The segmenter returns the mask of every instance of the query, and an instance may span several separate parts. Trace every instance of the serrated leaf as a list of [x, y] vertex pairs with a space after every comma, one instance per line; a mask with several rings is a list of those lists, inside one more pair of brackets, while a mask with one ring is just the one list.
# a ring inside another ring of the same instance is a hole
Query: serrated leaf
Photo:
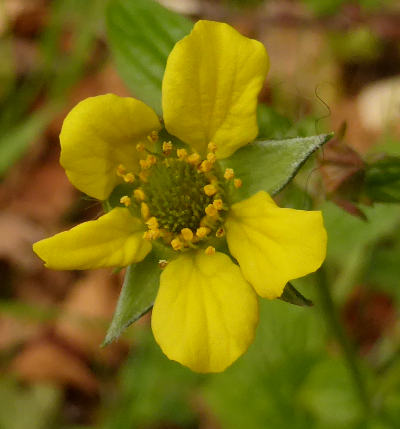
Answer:
[[161, 116], [161, 85], [168, 55], [176, 42], [189, 33], [192, 27], [191, 21], [165, 8], [153, 0], [116, 0], [111, 2], [107, 10], [107, 27], [110, 44], [117, 67], [123, 79], [134, 95], [156, 110]]
[[287, 283], [281, 296], [279, 299], [294, 305], [301, 306], [309, 306], [307, 307], [313, 306], [313, 302], [302, 295], [291, 283]]
[[263, 190], [273, 195], [280, 191], [295, 175], [300, 168], [311, 155], [331, 138], [333, 134], [322, 134], [320, 135], [302, 138], [294, 138], [282, 140], [270, 140], [256, 141], [248, 145], [241, 148], [230, 157], [221, 161], [223, 168], [233, 168], [236, 176], [242, 180], [243, 186], [235, 192], [235, 197], [239, 200], [249, 197], [259, 191]]
[[152, 308], [159, 286], [160, 268], [159, 268], [157, 255], [152, 251], [142, 262], [130, 265], [127, 269], [124, 281], [115, 312], [110, 326], [107, 332], [103, 345], [104, 346], [109, 344], [119, 337], [124, 330]]

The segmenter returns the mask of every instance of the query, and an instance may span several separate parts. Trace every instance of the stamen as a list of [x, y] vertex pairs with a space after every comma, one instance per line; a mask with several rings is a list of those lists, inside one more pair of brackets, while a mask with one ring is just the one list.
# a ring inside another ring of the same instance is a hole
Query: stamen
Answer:
[[208, 172], [212, 169], [213, 165], [213, 163], [208, 160], [205, 160], [201, 162], [200, 169], [203, 172]]
[[171, 141], [167, 142], [163, 142], [162, 151], [163, 149], [163, 154], [166, 156], [170, 155], [170, 154], [172, 150], [173, 146]]
[[129, 207], [131, 204], [131, 199], [130, 197], [125, 195], [120, 198], [120, 203], [126, 205], [124, 206]]
[[145, 195], [142, 189], [138, 188], [134, 190], [133, 195], [136, 200], [141, 201], [145, 200]]
[[231, 168], [227, 168], [224, 173], [224, 177], [226, 180], [230, 180], [233, 179], [234, 175], [234, 170]]
[[149, 215], [150, 215], [150, 211], [148, 205], [144, 202], [142, 202], [141, 205], [141, 214], [144, 220], [148, 219]]
[[217, 145], [215, 143], [211, 142], [208, 145], [208, 150], [211, 152], [215, 153], [217, 149]]
[[209, 204], [205, 209], [205, 214], [206, 212], [207, 216], [214, 217], [218, 215], [218, 210], [212, 205], [214, 204]]
[[205, 185], [204, 188], [203, 188], [206, 195], [209, 196], [215, 195], [217, 192], [217, 188], [212, 184], [207, 184], [209, 185]]
[[123, 164], [119, 164], [116, 170], [117, 174], [119, 177], [123, 177], [126, 173], [126, 169], [124, 165]]
[[238, 178], [236, 179], [234, 179], [234, 187], [236, 188], [240, 188], [242, 185], [242, 180]]
[[223, 227], [219, 227], [221, 228], [217, 229], [216, 234], [215, 234], [217, 238], [220, 238], [224, 236], [225, 235], [225, 231]]
[[177, 251], [182, 249], [183, 248], [183, 244], [181, 240], [178, 238], [174, 238], [171, 242], [171, 247], [175, 250]]
[[182, 148], [183, 149], [177, 149], [177, 155], [178, 159], [183, 160], [187, 157], [187, 150]]
[[154, 143], [158, 141], [158, 132], [156, 131], [152, 131], [148, 137], [147, 135], [147, 138], [150, 143]]
[[213, 164], [216, 162], [216, 155], [213, 153], [211, 152], [207, 154], [207, 160]]
[[146, 225], [148, 226], [150, 230], [157, 230], [159, 227], [158, 221], [156, 217], [152, 216], [151, 218], [146, 221]]
[[136, 146], [136, 150], [140, 152], [144, 151], [145, 149], [145, 145], [142, 143], [138, 143]]
[[193, 240], [193, 233], [191, 229], [187, 228], [183, 228], [181, 231], [181, 234], [184, 240], [189, 242]]
[[187, 160], [189, 164], [195, 165], [199, 164], [199, 163], [201, 159], [199, 154], [197, 153], [193, 153], [187, 157]]
[[210, 231], [211, 230], [207, 227], [202, 226], [198, 228], [196, 232], [196, 236], [199, 238], [203, 238], [207, 236]]
[[133, 173], [129, 172], [130, 173], [125, 174], [122, 176], [124, 181], [127, 183], [133, 183], [135, 181], [135, 177]]
[[218, 209], [218, 211], [223, 209], [223, 201], [220, 199], [215, 199], [213, 202], [213, 206], [214, 206], [217, 211]]
[[158, 262], [158, 264], [160, 268], [161, 269], [165, 269], [168, 264], [168, 261], [164, 259], [160, 259]]
[[205, 250], [205, 254], [207, 255], [211, 255], [215, 254], [215, 248], [212, 246], [208, 246]]

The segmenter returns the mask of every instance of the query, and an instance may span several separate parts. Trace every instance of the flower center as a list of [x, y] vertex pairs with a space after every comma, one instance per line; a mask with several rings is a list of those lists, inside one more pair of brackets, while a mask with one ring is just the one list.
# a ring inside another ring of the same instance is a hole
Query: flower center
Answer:
[[[164, 142], [162, 146], [162, 153], [148, 151], [147, 157], [140, 160], [141, 170], [137, 176], [126, 171], [122, 165], [118, 167], [117, 174], [127, 182], [134, 184], [133, 199], [128, 196], [121, 197], [121, 202], [128, 207], [133, 203], [137, 205], [148, 229], [144, 234], [144, 238], [150, 240], [160, 239], [177, 251], [182, 251], [192, 248], [196, 248], [224, 236], [223, 226], [229, 206], [227, 199], [228, 188], [231, 183], [236, 187], [241, 185], [240, 179], [230, 180], [234, 178], [233, 170], [229, 169], [222, 173], [216, 159], [215, 152], [218, 148], [212, 142], [208, 146], [209, 151], [206, 159], [201, 159], [200, 155], [196, 153], [188, 154], [185, 149], [175, 149], [171, 142]], [[205, 251], [209, 254], [215, 253], [214, 246], [208, 246]], [[136, 149], [145, 153], [145, 145], [139, 144]], [[153, 133], [148, 141], [156, 140]]]

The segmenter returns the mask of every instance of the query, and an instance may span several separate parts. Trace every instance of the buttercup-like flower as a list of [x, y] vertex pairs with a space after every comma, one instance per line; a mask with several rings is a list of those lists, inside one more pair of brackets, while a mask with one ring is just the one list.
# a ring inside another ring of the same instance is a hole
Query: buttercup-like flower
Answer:
[[253, 340], [258, 318], [258, 295], [271, 299], [280, 297], [287, 282], [317, 270], [325, 258], [326, 236], [321, 213], [279, 208], [268, 194], [262, 191], [245, 200], [232, 204], [232, 197], [242, 183], [231, 168], [221, 169], [219, 161], [255, 139], [258, 131], [256, 117], [257, 97], [269, 68], [266, 50], [260, 42], [244, 37], [227, 24], [199, 20], [190, 34], [176, 44], [169, 56], [162, 85], [162, 102], [165, 128], [177, 141], [159, 141], [158, 133], [163, 127], [155, 112], [140, 101], [110, 94], [86, 99], [77, 105], [66, 117], [61, 132], [61, 162], [71, 183], [88, 195], [102, 201], [106, 200], [118, 185], [123, 184], [130, 191], [121, 197], [120, 204], [96, 220], [83, 223], [69, 230], [34, 244], [34, 250], [50, 269], [87, 269], [103, 267], [122, 267], [142, 261], [155, 245], [173, 249], [173, 256], [167, 261], [160, 261], [161, 272], [159, 289], [152, 312], [152, 328], [156, 340], [166, 355], [198, 372], [221, 372], [244, 353]]

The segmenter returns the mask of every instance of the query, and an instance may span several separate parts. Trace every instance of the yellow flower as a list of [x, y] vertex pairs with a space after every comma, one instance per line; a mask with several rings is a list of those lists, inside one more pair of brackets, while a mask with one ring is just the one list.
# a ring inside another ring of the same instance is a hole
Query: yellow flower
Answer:
[[[126, 195], [120, 208], [116, 207], [96, 220], [87, 222], [34, 244], [34, 250], [50, 269], [86, 269], [102, 267], [121, 267], [142, 261], [151, 250], [153, 240], [174, 250], [174, 257], [164, 264], [152, 317], [152, 328], [156, 340], [166, 355], [198, 372], [220, 372], [244, 353], [253, 340], [258, 319], [258, 295], [271, 299], [280, 297], [287, 282], [317, 270], [325, 258], [326, 236], [321, 213], [279, 208], [268, 194], [262, 191], [231, 206], [227, 195], [237, 192], [232, 180], [233, 170], [222, 171], [218, 161], [255, 139], [258, 131], [256, 117], [257, 97], [265, 79], [269, 66], [267, 53], [262, 43], [244, 37], [228, 25], [209, 21], [198, 21], [190, 35], [176, 44], [169, 56], [162, 85], [162, 101], [165, 127], [169, 133], [188, 145], [187, 149], [174, 150], [168, 143], [168, 150], [154, 152], [161, 124], [155, 112], [139, 100], [109, 94], [86, 99], [77, 105], [66, 117], [61, 132], [61, 162], [71, 183], [85, 193], [100, 200], [106, 200], [115, 187], [128, 177], [133, 199]], [[217, 248], [226, 241], [236, 263]]]

